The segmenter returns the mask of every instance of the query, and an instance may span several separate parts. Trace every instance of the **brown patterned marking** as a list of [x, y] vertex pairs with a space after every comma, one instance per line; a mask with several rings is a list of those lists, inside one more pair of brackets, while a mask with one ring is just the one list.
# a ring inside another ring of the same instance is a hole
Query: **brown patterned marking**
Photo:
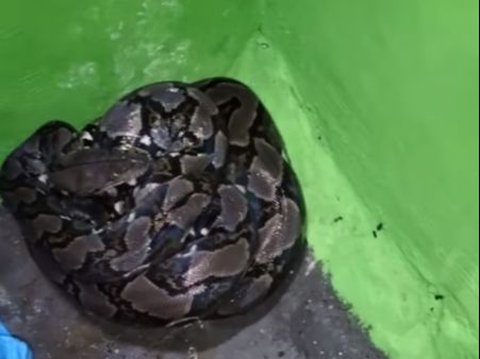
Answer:
[[136, 136], [142, 130], [141, 111], [141, 106], [137, 104], [130, 104], [125, 101], [122, 101], [110, 108], [103, 118], [101, 122], [100, 128], [113, 138], [119, 136]]
[[80, 269], [85, 261], [86, 257], [89, 252], [94, 252], [103, 250], [105, 247], [100, 237], [94, 233], [89, 235], [81, 236], [74, 239], [69, 245], [64, 248], [53, 250], [53, 254], [56, 259], [63, 269], [67, 271]]
[[40, 160], [35, 159], [34, 161], [33, 159], [28, 161], [26, 166], [29, 172], [31, 173], [39, 176], [45, 174], [45, 173], [47, 169], [45, 165], [45, 163]]
[[258, 157], [262, 163], [263, 166], [272, 178], [276, 180], [275, 183], [280, 183], [283, 173], [283, 160], [281, 156], [275, 148], [263, 139], [255, 138], [254, 141], [255, 147]]
[[276, 186], [276, 180], [272, 178], [258, 157], [255, 157], [252, 162], [249, 171], [247, 188], [257, 196], [262, 199], [269, 202], [274, 200], [277, 187]]
[[151, 221], [149, 217], [144, 216], [137, 218], [132, 222], [128, 226], [126, 234], [124, 238], [125, 242], [129, 251], [135, 251], [145, 246], [148, 241], [147, 239], [148, 235], [151, 225]]
[[222, 131], [220, 131], [216, 134], [215, 139], [215, 150], [214, 154], [213, 165], [217, 168], [219, 168], [223, 166], [225, 162], [227, 154], [228, 146], [228, 139]]
[[53, 147], [53, 151], [57, 153], [61, 153], [66, 145], [70, 143], [74, 138], [74, 133], [69, 129], [62, 127], [55, 131], [56, 132], [52, 134], [53, 139], [50, 143]]
[[194, 188], [193, 184], [189, 180], [177, 177], [170, 181], [168, 185], [167, 192], [163, 204], [162, 208], [166, 211], [170, 210], [176, 203], [192, 192]]
[[127, 252], [121, 255], [110, 260], [110, 267], [114, 270], [120, 272], [128, 272], [137, 271], [143, 269], [142, 265], [145, 261], [148, 256], [149, 252], [149, 247], [144, 247], [132, 252]]
[[199, 193], [195, 193], [191, 195], [186, 204], [178, 208], [176, 208], [170, 211], [167, 216], [167, 220], [173, 223], [183, 229], [188, 229], [206, 206], [209, 204], [211, 197], [205, 194]]
[[236, 97], [241, 101], [242, 106], [235, 110], [232, 114], [228, 124], [228, 135], [230, 144], [244, 147], [247, 146], [250, 141], [249, 131], [255, 119], [258, 104], [257, 100], [247, 88], [231, 83], [220, 83], [213, 87], [206, 90], [206, 94], [218, 105], [226, 102]]
[[221, 185], [218, 190], [221, 200], [221, 213], [217, 220], [218, 225], [222, 226], [229, 231], [234, 231], [238, 225], [240, 223], [245, 219], [248, 209], [247, 201], [238, 188], [233, 185]]
[[213, 125], [211, 119], [211, 114], [207, 112], [200, 106], [196, 108], [191, 120], [190, 129], [198, 138], [202, 139], [206, 139], [210, 138], [213, 134]]
[[179, 107], [186, 99], [185, 92], [176, 87], [174, 83], [157, 83], [147, 87], [151, 94], [151, 99], [156, 102], [161, 103], [166, 112], [171, 112]]
[[159, 318], [168, 320], [181, 318], [189, 312], [195, 295], [190, 291], [183, 294], [172, 296], [165, 290], [159, 287], [149, 280], [143, 275], [136, 277], [132, 282], [127, 284], [121, 295], [125, 300], [129, 301], [136, 310], [147, 313], [151, 315]]
[[189, 175], [200, 176], [205, 169], [211, 161], [212, 155], [200, 154], [195, 156], [191, 155], [184, 155], [180, 160], [182, 173]]
[[32, 221], [31, 225], [34, 232], [35, 239], [39, 240], [44, 233], [49, 233], [53, 234], [57, 233], [61, 230], [62, 226], [62, 221], [59, 217], [52, 215], [44, 214], [40, 214]]
[[249, 244], [247, 240], [242, 237], [238, 242], [218, 249], [214, 251], [198, 251], [193, 253], [190, 267], [186, 273], [184, 282], [185, 286], [190, 286], [201, 282], [210, 277], [226, 277], [239, 274], [246, 269], [249, 259]]
[[138, 188], [135, 189], [133, 194], [135, 201], [135, 203], [137, 206], [147, 199], [152, 198], [157, 190], [161, 185], [157, 183], [147, 183], [144, 187]]
[[190, 124], [190, 129], [197, 137], [201, 139], [205, 139], [210, 138], [213, 134], [214, 126], [213, 128], [212, 117], [213, 115], [217, 114], [218, 110], [214, 103], [200, 91], [194, 88], [186, 88], [189, 95], [198, 101], [199, 105], [195, 109]]
[[281, 254], [286, 249], [290, 248], [296, 241], [300, 234], [300, 230], [301, 222], [299, 210], [296, 204], [291, 199], [283, 198], [282, 201], [282, 210], [281, 214], [276, 214], [268, 220], [264, 226], [259, 231], [260, 243], [260, 247], [255, 260], [260, 263], [268, 263]]
[[142, 265], [148, 255], [150, 248], [149, 246], [150, 238], [148, 234], [151, 227], [151, 220], [147, 217], [139, 217], [129, 224], [124, 239], [128, 249], [125, 253], [111, 260], [110, 264], [113, 269], [117, 271], [131, 271]]
[[255, 144], [257, 155], [253, 160], [249, 170], [248, 183], [248, 189], [254, 193], [259, 197], [267, 201], [274, 201], [276, 190], [282, 179], [283, 169], [283, 161], [281, 157], [273, 147], [262, 139], [255, 139]]
[[168, 129], [163, 126], [158, 126], [156, 127], [151, 129], [150, 133], [154, 143], [159, 147], [165, 150], [170, 146], [172, 141], [171, 140]]
[[218, 109], [215, 103], [209, 97], [205, 95], [205, 93], [197, 88], [193, 87], [188, 87], [187, 89], [187, 93], [204, 107], [207, 112], [213, 115], [218, 113]]

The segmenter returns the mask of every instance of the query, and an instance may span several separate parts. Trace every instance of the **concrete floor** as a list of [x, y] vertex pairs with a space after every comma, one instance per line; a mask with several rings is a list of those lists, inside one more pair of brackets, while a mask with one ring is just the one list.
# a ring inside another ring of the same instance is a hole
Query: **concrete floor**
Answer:
[[348, 312], [348, 308], [337, 299], [328, 280], [314, 262], [310, 254], [306, 256], [299, 270], [285, 290], [246, 316], [220, 321], [199, 323], [185, 329], [175, 329], [135, 328], [96, 322], [83, 316], [44, 278], [30, 258], [15, 224], [10, 216], [0, 207], [0, 318], [11, 331], [29, 343], [35, 354], [35, 358], [46, 359], [78, 358], [99, 359], [267, 359], [281, 358], [288, 359], [331, 359], [383, 359], [387, 357], [372, 345], [366, 332], [361, 329], [357, 322]]

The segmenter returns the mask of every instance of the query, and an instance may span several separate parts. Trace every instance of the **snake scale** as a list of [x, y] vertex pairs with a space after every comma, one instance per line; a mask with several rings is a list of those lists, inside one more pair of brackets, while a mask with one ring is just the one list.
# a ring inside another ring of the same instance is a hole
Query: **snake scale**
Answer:
[[0, 171], [0, 192], [5, 205], [19, 224], [33, 258], [48, 278], [59, 285], [88, 313], [115, 320], [167, 326], [194, 318], [209, 319], [227, 317], [242, 313], [268, 297], [283, 280], [304, 247], [304, 207], [300, 188], [287, 157], [281, 137], [264, 105], [249, 87], [236, 80], [225, 78], [211, 78], [192, 83], [160, 82], [141, 87], [125, 95], [100, 117], [79, 131], [63, 121], [50, 121], [39, 128], [7, 157]]

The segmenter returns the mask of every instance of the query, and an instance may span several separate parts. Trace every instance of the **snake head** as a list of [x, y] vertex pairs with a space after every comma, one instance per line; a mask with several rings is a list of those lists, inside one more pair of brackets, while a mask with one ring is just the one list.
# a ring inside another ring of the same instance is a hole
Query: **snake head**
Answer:
[[179, 82], [164, 82], [151, 84], [137, 89], [126, 95], [122, 99], [109, 109], [99, 122], [100, 131], [104, 133], [111, 139], [122, 139], [124, 143], [129, 143], [142, 148], [147, 147], [153, 156], [174, 155], [191, 150], [192, 148], [205, 146], [205, 142], [213, 141], [214, 130], [213, 117], [218, 113], [218, 109], [208, 97], [199, 90], [187, 84]]

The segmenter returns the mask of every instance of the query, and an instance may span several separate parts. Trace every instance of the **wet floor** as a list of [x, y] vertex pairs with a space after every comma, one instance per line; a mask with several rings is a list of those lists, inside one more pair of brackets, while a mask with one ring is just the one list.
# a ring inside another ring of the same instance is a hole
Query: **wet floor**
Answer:
[[0, 207], [0, 318], [11, 331], [29, 343], [35, 354], [35, 358], [44, 359], [82, 358], [97, 359], [271, 359], [279, 358], [290, 359], [324, 358], [329, 359], [386, 359], [385, 355], [372, 345], [367, 334], [349, 313], [346, 306], [337, 299], [328, 281], [308, 253], [298, 271], [292, 278], [290, 285], [278, 295], [247, 315], [226, 320], [198, 323], [183, 329], [136, 328], [95, 322], [81, 314], [63, 295], [44, 278], [30, 258], [15, 224], [10, 216]]

